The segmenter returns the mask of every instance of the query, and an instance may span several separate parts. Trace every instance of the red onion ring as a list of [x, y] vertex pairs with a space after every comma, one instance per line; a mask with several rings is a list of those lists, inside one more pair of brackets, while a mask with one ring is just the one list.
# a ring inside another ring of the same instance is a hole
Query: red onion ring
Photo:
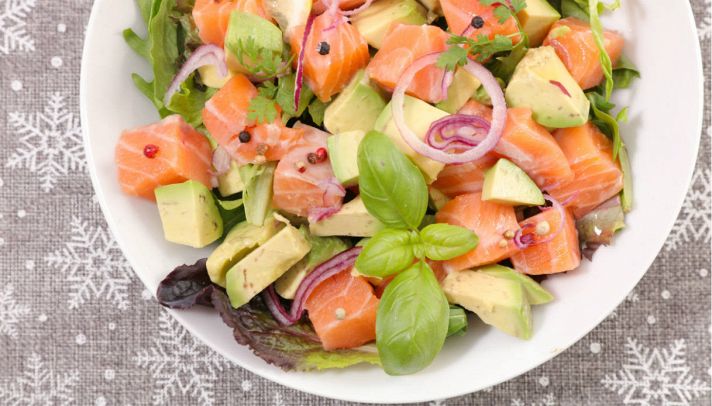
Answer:
[[216, 66], [222, 77], [228, 76], [228, 68], [226, 62], [226, 56], [223, 48], [210, 44], [201, 46], [195, 50], [181, 68], [174, 78], [166, 92], [163, 102], [165, 106], [169, 105], [174, 94], [179, 90], [182, 83], [195, 71], [203, 66], [212, 65]]
[[502, 90], [495, 78], [484, 66], [472, 61], [468, 61], [464, 68], [479, 80], [492, 99], [493, 109], [493, 116], [489, 132], [478, 145], [464, 152], [456, 154], [450, 154], [432, 147], [419, 138], [405, 123], [403, 104], [406, 90], [412, 81], [416, 73], [428, 66], [435, 64], [441, 53], [433, 53], [416, 60], [402, 75], [393, 93], [392, 104], [392, 114], [396, 125], [403, 139], [413, 150], [422, 155], [437, 161], [448, 164], [463, 163], [477, 160], [493, 149], [501, 137], [505, 125], [507, 108]]
[[445, 70], [441, 81], [440, 90], [440, 94], [436, 100], [432, 100], [436, 103], [442, 102], [447, 99], [448, 94], [448, 90], [453, 81], [454, 77], [454, 72], [452, 71]]
[[357, 8], [352, 10], [345, 11], [341, 11], [341, 14], [348, 17], [359, 13], [364, 11], [372, 5], [373, 0], [367, 0], [364, 4]]
[[295, 111], [299, 111], [299, 104], [303, 83], [303, 78], [304, 60], [308, 39], [316, 16], [310, 14], [306, 22], [305, 28], [301, 44], [301, 48], [298, 57], [295, 84], [294, 101]]
[[358, 256], [362, 250], [362, 247], [354, 247], [337, 255], [318, 266], [304, 278], [297, 289], [292, 306], [289, 312], [284, 309], [272, 286], [265, 291], [263, 295], [269, 309], [277, 321], [284, 325], [292, 325], [298, 321], [303, 315], [305, 302], [316, 287], [324, 281], [353, 266]]
[[531, 234], [524, 234], [524, 230], [537, 227], [534, 224], [528, 223], [516, 231], [514, 239], [513, 239], [516, 246], [520, 249], [524, 249], [536, 245], [548, 243], [554, 239], [563, 231], [564, 223], [566, 219], [566, 210], [564, 206], [562, 206], [560, 202], [546, 193], [544, 196], [545, 200], [550, 202], [553, 206], [549, 207], [540, 207], [541, 210], [549, 210], [553, 209], [557, 210], [560, 216], [559, 224], [556, 231], [549, 233], [544, 239], [537, 239]]
[[460, 114], [454, 114], [442, 118], [432, 123], [425, 137], [426, 143], [432, 147], [442, 151], [448, 151], [452, 145], [463, 148], [474, 147], [478, 145], [482, 140], [482, 136], [477, 137], [478, 130], [489, 131], [491, 127], [489, 121], [481, 117], [472, 115]]

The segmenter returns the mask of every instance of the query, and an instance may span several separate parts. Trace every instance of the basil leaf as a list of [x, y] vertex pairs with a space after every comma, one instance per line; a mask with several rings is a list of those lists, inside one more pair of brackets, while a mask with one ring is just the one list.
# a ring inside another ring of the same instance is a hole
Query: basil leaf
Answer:
[[467, 316], [463, 308], [455, 305], [450, 305], [449, 310], [449, 316], [447, 337], [456, 336], [461, 336], [465, 334], [467, 330], [468, 325], [468, 321]]
[[415, 257], [413, 244], [419, 244], [419, 237], [416, 232], [404, 230], [384, 229], [366, 242], [363, 250], [358, 257], [355, 264], [356, 269], [362, 274], [370, 276], [385, 277], [397, 273], [413, 264]]
[[640, 78], [640, 73], [630, 59], [629, 60], [624, 54], [613, 69], [613, 75], [614, 89], [624, 89], [630, 87], [634, 79]]
[[359, 184], [361, 197], [368, 211], [385, 225], [392, 228], [405, 228], [416, 229], [420, 224], [427, 209], [428, 199], [428, 193], [427, 186], [421, 172], [393, 143], [387, 136], [379, 132], [371, 131], [365, 137], [360, 144], [358, 152]]
[[474, 249], [478, 243], [478, 237], [471, 231], [462, 227], [445, 224], [433, 224], [424, 228], [420, 234], [424, 246], [425, 256], [433, 260], [448, 260], [464, 254]]
[[376, 342], [384, 371], [390, 375], [400, 375], [411, 374], [421, 370], [429, 365], [441, 350], [448, 332], [449, 308], [447, 300], [429, 266], [421, 261], [407, 270], [397, 275], [384, 291], [378, 309], [376, 323]]

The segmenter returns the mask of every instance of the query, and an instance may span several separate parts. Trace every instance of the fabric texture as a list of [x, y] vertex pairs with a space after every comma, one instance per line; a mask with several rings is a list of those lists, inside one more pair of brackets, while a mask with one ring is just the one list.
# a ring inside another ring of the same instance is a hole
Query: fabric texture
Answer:
[[[107, 228], [89, 180], [82, 146], [79, 113], [79, 73], [84, 32], [92, 4], [90, 0], [0, 0], [0, 249], [0, 405], [231, 405], [335, 405], [344, 403], [300, 393], [261, 378], [233, 365], [191, 336], [159, 306], [131, 270]], [[712, 128], [710, 121], [710, 93], [706, 94], [707, 107], [698, 164], [687, 199], [668, 241], [644, 279], [613, 314], [577, 344], [548, 363], [520, 377], [478, 393], [430, 403], [436, 405], [709, 405], [711, 401], [710, 242], [710, 147]], [[710, 83], [711, 0], [692, 0], [704, 52], [705, 76]]]

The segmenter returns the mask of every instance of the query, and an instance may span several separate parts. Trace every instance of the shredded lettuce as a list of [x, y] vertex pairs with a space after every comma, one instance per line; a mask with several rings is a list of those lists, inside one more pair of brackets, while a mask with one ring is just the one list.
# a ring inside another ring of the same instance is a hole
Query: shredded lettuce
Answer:
[[252, 224], [257, 225], [262, 225], [271, 207], [273, 178], [276, 166], [276, 163], [271, 162], [262, 165], [248, 164], [240, 167], [239, 172], [244, 185], [243, 198], [245, 212], [247, 221]]
[[131, 76], [136, 86], [155, 106], [161, 117], [179, 113], [190, 124], [196, 127], [202, 124], [201, 112], [205, 103], [215, 91], [206, 88], [199, 83], [197, 75], [193, 75], [185, 81], [166, 107], [163, 102], [165, 94], [177, 72], [178, 68], [200, 43], [190, 15], [193, 2], [186, 0], [137, 0], [138, 6], [147, 28], [147, 38], [142, 38], [131, 29], [124, 30], [123, 35], [126, 42], [136, 53], [148, 61], [152, 68], [153, 80], [149, 81], [135, 73]]

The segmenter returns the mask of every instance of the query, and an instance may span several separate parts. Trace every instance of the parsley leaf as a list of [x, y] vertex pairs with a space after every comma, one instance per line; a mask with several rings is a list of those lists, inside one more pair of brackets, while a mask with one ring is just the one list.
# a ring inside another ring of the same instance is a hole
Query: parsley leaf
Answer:
[[513, 49], [512, 35], [497, 35], [491, 39], [487, 36], [483, 34], [479, 34], [476, 39], [465, 36], [452, 35], [446, 43], [452, 46], [442, 54], [438, 59], [437, 66], [448, 70], [454, 70], [455, 67], [464, 65], [467, 61], [468, 55], [473, 57], [479, 62], [485, 62], [497, 53], [509, 51]]
[[248, 109], [247, 119], [257, 124], [270, 123], [276, 119], [278, 115], [277, 105], [274, 99], [277, 93], [278, 87], [271, 81], [265, 81], [258, 89], [258, 95], [251, 100]]
[[457, 66], [463, 66], [467, 62], [467, 58], [468, 52], [463, 48], [459, 46], [452, 46], [441, 54], [436, 63], [437, 67], [450, 71], [454, 71]]
[[494, 15], [498, 18], [499, 23], [502, 24], [506, 22], [509, 18], [516, 17], [516, 14], [523, 10], [527, 6], [525, 0], [513, 0], [509, 1], [509, 5], [506, 4], [508, 0], [480, 0], [480, 3], [487, 6], [496, 6], [494, 11]]
[[237, 42], [237, 46], [232, 49], [233, 53], [239, 64], [249, 70], [252, 75], [262, 78], [272, 78], [289, 69], [291, 58], [285, 62], [284, 53], [280, 54], [268, 49], [262, 47], [258, 45], [253, 37], [249, 37], [245, 39], [241, 39]]

